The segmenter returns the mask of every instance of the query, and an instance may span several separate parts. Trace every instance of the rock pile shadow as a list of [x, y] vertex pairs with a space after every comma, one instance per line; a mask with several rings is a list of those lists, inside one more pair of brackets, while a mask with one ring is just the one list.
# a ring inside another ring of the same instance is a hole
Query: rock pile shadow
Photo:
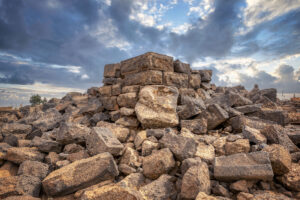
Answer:
[[0, 110], [0, 199], [15, 200], [22, 199], [29, 200], [40, 199], [123, 200], [159, 200], [204, 199], [217, 200], [236, 199], [240, 200], [261, 199], [300, 199], [300, 152], [299, 147], [300, 129], [295, 125], [290, 125], [287, 112], [282, 108], [281, 103], [276, 97], [277, 89], [268, 89], [260, 90], [257, 85], [249, 92], [243, 86], [229, 87], [218, 87], [211, 83], [212, 70], [191, 70], [190, 65], [168, 56], [150, 52], [142, 55], [114, 64], [106, 65], [104, 71], [103, 86], [90, 88], [85, 94], [73, 92], [69, 93], [61, 99], [53, 99], [42, 105], [21, 107], [17, 110]]

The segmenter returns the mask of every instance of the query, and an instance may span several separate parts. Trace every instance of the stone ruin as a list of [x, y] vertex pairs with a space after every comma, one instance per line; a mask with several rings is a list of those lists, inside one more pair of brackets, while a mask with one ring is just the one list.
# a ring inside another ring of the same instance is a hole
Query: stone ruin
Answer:
[[52, 99], [43, 105], [22, 107], [17, 110], [0, 110], [0, 199], [14, 200], [21, 199], [74, 199], [91, 200], [96, 199], [107, 200], [172, 200], [197, 199], [225, 200], [234, 199], [242, 200], [259, 199], [300, 199], [300, 131], [289, 124], [289, 118], [276, 97], [276, 89], [268, 89], [260, 90], [256, 85], [252, 91], [247, 91], [243, 86], [229, 87], [217, 87], [211, 83], [212, 70], [191, 70], [190, 65], [165, 55], [150, 52], [115, 64], [105, 64], [103, 86], [90, 88], [85, 94], [77, 93], [69, 93], [61, 99]]

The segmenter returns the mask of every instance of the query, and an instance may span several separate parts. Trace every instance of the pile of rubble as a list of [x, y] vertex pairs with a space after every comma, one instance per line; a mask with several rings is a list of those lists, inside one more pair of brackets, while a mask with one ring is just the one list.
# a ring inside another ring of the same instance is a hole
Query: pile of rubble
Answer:
[[294, 133], [291, 138], [286, 127], [288, 118], [285, 112], [278, 106], [275, 89], [260, 90], [257, 85], [251, 92], [242, 87], [218, 87], [210, 83], [212, 74], [211, 70], [191, 70], [189, 65], [171, 57], [154, 53], [147, 53], [118, 63], [105, 65], [103, 86], [90, 88], [86, 94], [69, 93], [61, 99], [52, 99], [45, 104], [33, 107], [25, 106], [14, 112], [2, 112], [0, 119], [0, 199], [68, 199], [135, 200], [226, 199], [246, 200], [251, 199], [300, 199], [300, 156], [299, 143], [300, 133]]

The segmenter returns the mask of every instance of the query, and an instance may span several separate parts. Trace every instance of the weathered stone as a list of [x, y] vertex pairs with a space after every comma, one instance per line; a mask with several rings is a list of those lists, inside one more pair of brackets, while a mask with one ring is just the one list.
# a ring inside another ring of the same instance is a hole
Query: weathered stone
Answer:
[[138, 171], [134, 168], [129, 166], [130, 165], [124, 164], [119, 164], [118, 168], [120, 172], [121, 173], [125, 175], [129, 175], [130, 174], [135, 173]]
[[226, 155], [230, 155], [240, 153], [249, 153], [250, 149], [250, 144], [248, 139], [239, 139], [233, 142], [227, 142], [225, 145], [225, 149]]
[[274, 145], [269, 145], [262, 149], [265, 151], [269, 153], [269, 157], [272, 165], [273, 171], [275, 175], [284, 175], [282, 174], [288, 173], [291, 167], [291, 156], [288, 150], [286, 149], [282, 146], [277, 144], [272, 144]]
[[42, 181], [44, 191], [49, 195], [52, 196], [69, 194], [80, 189], [90, 186], [99, 182], [107, 180], [112, 179], [119, 174], [116, 164], [111, 154], [107, 153], [103, 153], [89, 158], [76, 161], [66, 166], [52, 172]]
[[243, 129], [243, 136], [248, 139], [249, 139], [249, 141], [254, 143], [257, 144], [265, 143], [267, 142], [267, 138], [262, 134], [261, 134], [259, 130], [246, 126]]
[[177, 135], [171, 131], [168, 132], [167, 131], [159, 142], [160, 142], [164, 147], [169, 148], [176, 158], [181, 161], [187, 158], [194, 157], [195, 153], [196, 153], [197, 145], [196, 141], [194, 139], [185, 137], [178, 135]]
[[199, 192], [196, 198], [194, 199], [197, 200], [220, 200], [220, 199], [213, 196], [207, 195], [207, 194], [203, 192]]
[[68, 160], [60, 160], [55, 163], [56, 169], [59, 169], [70, 164], [70, 161]]
[[37, 147], [40, 151], [45, 152], [55, 152], [60, 153], [62, 148], [62, 145], [55, 141], [43, 139], [39, 137], [33, 137], [35, 138], [31, 141], [31, 145], [29, 146]]
[[201, 86], [201, 76], [198, 74], [191, 74], [189, 77], [189, 87], [196, 89], [200, 88]]
[[174, 64], [174, 72], [189, 74], [190, 74], [191, 71], [190, 66], [189, 64], [181, 62], [180, 60], [175, 60], [173, 64]]
[[182, 161], [181, 168], [181, 173], [183, 176], [190, 167], [199, 165], [202, 161], [201, 162], [201, 158], [197, 157], [193, 158], [188, 158]]
[[103, 103], [103, 107], [107, 110], [112, 111], [118, 110], [119, 108], [117, 101], [117, 97], [115, 96], [111, 96], [113, 97], [100, 97], [101, 102]]
[[3, 142], [9, 144], [10, 146], [14, 146], [14, 147], [18, 146], [18, 139], [16, 135], [11, 134], [8, 134], [4, 135], [4, 137]]
[[211, 187], [209, 173], [208, 166], [203, 162], [195, 166], [190, 167], [183, 176], [181, 190], [181, 196], [186, 199], [195, 199], [197, 196], [199, 192], [203, 192], [207, 194], [210, 194]]
[[185, 120], [181, 120], [181, 128], [185, 128], [189, 130], [195, 134], [205, 134], [207, 131], [207, 120], [204, 118], [199, 118], [201, 119]]
[[136, 57], [125, 60], [121, 62], [121, 73], [122, 75], [131, 74], [138, 72], [151, 70], [168, 71], [174, 71], [173, 64], [173, 58], [168, 56], [151, 52], [147, 52], [147, 53], [140, 55]]
[[27, 160], [36, 161], [43, 161], [45, 155], [37, 150], [36, 148], [22, 147], [14, 147], [7, 149], [7, 153], [5, 157], [5, 159], [15, 163], [17, 164], [21, 164], [23, 162]]
[[142, 145], [142, 156], [147, 156], [151, 154], [153, 150], [154, 150], [159, 148], [159, 144], [158, 143], [147, 140], [145, 140]]
[[18, 175], [25, 175], [34, 176], [40, 178], [41, 180], [45, 178], [47, 175], [49, 171], [49, 166], [46, 164], [37, 161], [33, 161], [27, 160], [23, 162], [22, 163], [19, 168], [18, 173]]
[[173, 179], [171, 176], [167, 175], [162, 175], [156, 180], [140, 188], [140, 193], [146, 197], [146, 199], [164, 200], [168, 199], [172, 199], [176, 197], [176, 193], [175, 186], [172, 180]]
[[150, 155], [143, 158], [143, 173], [145, 176], [146, 177], [152, 179], [157, 179], [160, 175], [165, 174], [167, 174], [175, 165], [175, 160], [174, 160], [172, 152], [167, 148], [165, 148], [158, 151], [154, 152]]
[[211, 80], [212, 74], [212, 70], [199, 70], [199, 72], [201, 76], [201, 80], [205, 82], [210, 82]]
[[114, 124], [116, 123], [110, 123], [101, 121], [97, 123], [97, 126], [102, 128], [106, 128], [110, 129], [110, 130], [117, 138], [120, 142], [125, 142], [127, 139], [129, 135], [130, 131], [129, 129], [119, 125]]
[[178, 117], [179, 115], [180, 119], [187, 119], [192, 117], [196, 115], [201, 113], [202, 111], [206, 109], [206, 108], [202, 99], [200, 98], [195, 97], [191, 97], [186, 95], [181, 94], [180, 97], [180, 103], [181, 105], [177, 107]]
[[124, 147], [119, 141], [115, 135], [107, 128], [94, 127], [89, 135], [88, 135], [86, 143], [88, 152], [92, 155], [95, 155], [100, 153], [107, 152], [111, 153], [113, 155], [119, 155], [121, 151], [122, 151]]
[[277, 100], [277, 90], [274, 88], [270, 88], [268, 89], [264, 89], [259, 91], [260, 95], [263, 96], [267, 97], [269, 99], [274, 102], [278, 101]]
[[245, 114], [257, 112], [261, 110], [261, 106], [263, 105], [260, 104], [255, 104], [251, 105], [248, 105], [236, 107], [234, 108], [240, 112], [244, 113]]
[[28, 195], [36, 197], [40, 196], [39, 195], [41, 186], [41, 182], [39, 178], [32, 176], [23, 175], [21, 176], [13, 176], [2, 178], [0, 178], [0, 197], [1, 199], [9, 196], [18, 195]]
[[134, 108], [137, 102], [137, 93], [133, 92], [134, 93], [129, 93], [121, 94], [118, 96], [117, 101], [119, 106], [122, 107]]
[[266, 152], [254, 152], [248, 154], [242, 153], [226, 156], [216, 157], [214, 164], [214, 177], [218, 180], [222, 180], [227, 181], [244, 179], [249, 180], [272, 180], [273, 174], [272, 167], [269, 158], [269, 154]]
[[83, 125], [74, 123], [62, 123], [59, 130], [56, 138], [58, 142], [63, 144], [78, 143], [84, 143], [86, 139], [90, 132], [90, 128], [87, 127]]
[[0, 178], [9, 177], [9, 176], [13, 176], [17, 175], [18, 167], [18, 166], [11, 162], [7, 161], [0, 167]]
[[227, 91], [224, 93], [220, 93], [216, 95], [212, 98], [207, 100], [206, 103], [211, 105], [212, 104], [218, 104], [222, 106], [223, 107], [236, 107], [248, 105], [253, 104], [253, 102], [247, 98], [246, 98], [239, 94], [232, 91]]
[[215, 147], [215, 152], [216, 156], [221, 156], [226, 154], [225, 149], [226, 141], [226, 137], [221, 137], [219, 138], [213, 142], [213, 146]]
[[162, 72], [160, 71], [155, 71], [151, 70], [149, 71], [145, 71], [134, 74], [130, 74], [126, 75], [124, 80], [123, 82], [124, 86], [139, 85], [143, 86], [144, 85], [158, 85], [163, 84], [163, 79]]
[[183, 87], [183, 88], [187, 88], [189, 84], [188, 74], [180, 73], [170, 72], [165, 72], [164, 74], [164, 78], [165, 82], [164, 84], [168, 86], [174, 86], [178, 88]]
[[179, 122], [177, 114], [176, 115], [177, 99], [179, 94], [177, 88], [173, 87], [160, 86], [156, 85], [154, 86], [146, 86], [140, 91], [139, 96], [139, 100], [136, 105], [135, 110], [138, 120], [142, 123], [143, 127], [160, 128], [177, 126]]
[[73, 162], [79, 160], [84, 159], [89, 157], [89, 155], [86, 150], [82, 150], [74, 153], [72, 153], [67, 156], [67, 160], [71, 162]]
[[[109, 85], [113, 85], [111, 86], [119, 84], [123, 81], [122, 80], [121, 78], [117, 78], [111, 77], [109, 78], [103, 78], [102, 81], [105, 86]], [[113, 88], [111, 88], [112, 90], [111, 94], [113, 95]]]
[[224, 122], [229, 118], [228, 113], [217, 104], [213, 104], [209, 106], [208, 106], [207, 110], [208, 114], [207, 119], [207, 126], [208, 130], [211, 130], [215, 128], [219, 125]]
[[283, 194], [277, 192], [271, 191], [258, 191], [254, 192], [254, 197], [250, 199], [257, 200], [292, 200], [294, 199], [290, 198]]
[[1, 133], [5, 135], [6, 134], [29, 134], [32, 130], [32, 126], [30, 125], [22, 124], [18, 123], [14, 122], [16, 123], [6, 123], [2, 126], [1, 131]]
[[129, 108], [124, 107], [120, 108], [120, 114], [123, 116], [133, 116], [135, 112], [134, 109], [130, 108]]
[[145, 131], [141, 131], [139, 132], [138, 132], [134, 140], [134, 144], [136, 149], [140, 149], [141, 146], [145, 139], [147, 139], [147, 132]]
[[119, 63], [115, 63], [117, 64], [106, 64], [104, 67], [104, 77], [118, 77], [120, 72], [121, 64]]
[[296, 152], [300, 151], [298, 147], [292, 142], [288, 136], [285, 131], [285, 129], [278, 125], [267, 125], [261, 130], [261, 134], [262, 134], [267, 138], [268, 144], [279, 144], [283, 146], [290, 151], [290, 153]]
[[20, 196], [10, 196], [4, 199], [5, 200], [40, 200], [40, 198], [33, 197], [29, 195], [24, 195]]
[[195, 154], [196, 157], [200, 157], [203, 160], [207, 162], [210, 162], [214, 160], [215, 156], [215, 151], [214, 147], [210, 144], [208, 145], [203, 142], [199, 142], [197, 146], [197, 150]]
[[262, 110], [259, 112], [258, 112], [251, 114], [251, 116], [258, 117], [261, 119], [266, 120], [277, 123], [278, 124], [284, 126], [288, 123], [288, 116], [286, 111], [278, 110], [272, 110], [268, 109], [266, 110]]
[[119, 83], [117, 84], [112, 85], [111, 92], [112, 96], [116, 96], [121, 94], [121, 89], [122, 91], [121, 84]]
[[63, 150], [64, 153], [69, 154], [77, 152], [84, 150], [84, 148], [80, 145], [73, 143], [71, 144], [65, 145], [64, 149]]
[[126, 188], [114, 185], [115, 186], [109, 185], [107, 185], [102, 187], [96, 188], [93, 190], [88, 190], [83, 193], [80, 199], [83, 200], [99, 200], [97, 199], [106, 200], [144, 200], [144, 198], [136, 191], [130, 188]]
[[300, 192], [300, 164], [294, 163], [292, 163], [290, 170], [290, 171], [282, 176], [277, 177], [278, 180], [286, 187], [291, 190], [295, 191]]
[[122, 126], [131, 128], [135, 128], [139, 126], [139, 122], [136, 117], [130, 116], [124, 116], [120, 118], [115, 122], [118, 125], [122, 125]]
[[121, 91], [122, 94], [136, 92], [134, 93], [138, 93], [140, 89], [140, 85], [129, 85], [131, 86], [126, 86], [122, 87], [122, 93]]
[[249, 192], [248, 188], [248, 184], [246, 180], [241, 180], [237, 181], [231, 184], [230, 186], [230, 190], [234, 192], [244, 192], [248, 193]]
[[104, 96], [108, 97], [112, 96], [111, 91], [111, 86], [103, 86], [99, 88], [98, 91], [101, 97], [105, 97]]
[[218, 184], [213, 184], [212, 189], [211, 187], [211, 191], [214, 195], [218, 195], [224, 197], [230, 197], [230, 194], [226, 187], [225, 187], [217, 182], [216, 183]]
[[139, 167], [141, 164], [140, 158], [138, 153], [135, 149], [128, 147], [127, 146], [124, 152], [120, 161], [120, 164], [125, 164], [131, 167]]
[[141, 173], [133, 173], [129, 175], [124, 178], [124, 179], [117, 183], [117, 185], [121, 186], [122, 187], [135, 188], [139, 188], [144, 185], [145, 179], [144, 175]]
[[53, 152], [49, 152], [49, 153], [45, 158], [45, 162], [53, 167], [54, 165], [55, 167], [56, 162], [59, 161], [59, 155], [57, 153]]
[[43, 132], [50, 130], [57, 127], [62, 119], [62, 116], [56, 109], [52, 108], [50, 109], [49, 109], [45, 112], [40, 112], [33, 118], [37, 120], [35, 120], [31, 123], [33, 126], [39, 129]]
[[147, 129], [146, 131], [147, 137], [149, 137], [153, 136], [158, 139], [161, 139], [165, 133], [165, 129]]

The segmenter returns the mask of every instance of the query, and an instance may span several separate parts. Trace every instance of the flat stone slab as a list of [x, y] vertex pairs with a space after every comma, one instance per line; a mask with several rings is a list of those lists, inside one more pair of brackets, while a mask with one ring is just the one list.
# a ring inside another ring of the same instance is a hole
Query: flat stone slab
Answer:
[[269, 154], [266, 152], [254, 152], [248, 154], [242, 153], [226, 156], [216, 157], [214, 164], [214, 177], [218, 180], [225, 181], [242, 180], [240, 179], [253, 180], [273, 180], [273, 172], [270, 160], [269, 159]]

